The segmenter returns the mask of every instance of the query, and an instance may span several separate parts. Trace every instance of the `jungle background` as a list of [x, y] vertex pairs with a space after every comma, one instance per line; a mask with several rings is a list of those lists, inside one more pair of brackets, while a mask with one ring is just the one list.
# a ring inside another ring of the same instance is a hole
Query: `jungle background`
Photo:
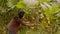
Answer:
[[0, 34], [8, 34], [9, 32], [7, 28], [7, 25], [12, 18], [19, 12], [20, 8], [25, 10], [25, 14], [23, 18], [24, 20], [32, 23], [40, 24], [40, 26], [32, 27], [28, 28], [27, 26], [22, 26], [21, 29], [20, 28], [17, 34], [60, 34], [60, 0], [0, 0]]

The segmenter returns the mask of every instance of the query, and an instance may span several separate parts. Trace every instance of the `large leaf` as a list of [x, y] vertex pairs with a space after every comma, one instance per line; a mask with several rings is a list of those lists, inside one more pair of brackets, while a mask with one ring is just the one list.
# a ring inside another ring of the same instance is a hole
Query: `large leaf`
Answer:
[[47, 8], [42, 8], [42, 9], [45, 13], [48, 17], [49, 16], [53, 14], [58, 10], [58, 6], [56, 4], [52, 4], [51, 8], [52, 7], [51, 9]]
[[58, 5], [54, 4], [52, 4], [52, 13], [56, 12], [59, 8], [58, 9]]
[[19, 8], [25, 8], [26, 6], [23, 1], [19, 1], [16, 7]]

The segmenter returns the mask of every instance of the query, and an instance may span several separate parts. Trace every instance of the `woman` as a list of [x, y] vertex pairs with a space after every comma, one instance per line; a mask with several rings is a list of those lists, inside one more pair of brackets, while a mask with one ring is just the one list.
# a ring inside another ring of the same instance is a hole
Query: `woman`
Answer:
[[20, 10], [20, 12], [13, 18], [12, 18], [7, 27], [9, 31], [9, 34], [17, 34], [18, 30], [20, 25], [29, 26], [27, 27], [33, 26], [37, 26], [37, 24], [33, 24], [25, 22], [22, 18], [23, 18], [25, 12], [23, 11], [25, 10]]

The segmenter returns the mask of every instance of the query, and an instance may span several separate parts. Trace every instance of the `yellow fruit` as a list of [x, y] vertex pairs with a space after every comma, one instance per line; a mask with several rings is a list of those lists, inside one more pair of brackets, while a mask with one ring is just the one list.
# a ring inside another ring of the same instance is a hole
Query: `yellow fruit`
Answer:
[[44, 17], [40, 16], [40, 20], [41, 19]]
[[48, 20], [48, 24], [50, 24], [50, 20]]
[[45, 20], [44, 23], [45, 24], [47, 24]]

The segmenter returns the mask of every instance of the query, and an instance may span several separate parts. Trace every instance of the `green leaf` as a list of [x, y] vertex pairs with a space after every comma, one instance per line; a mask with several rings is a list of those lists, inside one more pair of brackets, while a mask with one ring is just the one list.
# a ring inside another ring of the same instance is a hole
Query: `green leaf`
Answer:
[[42, 0], [42, 2], [49, 2], [51, 0]]
[[21, 2], [18, 2], [16, 7], [19, 8], [25, 8], [26, 6], [23, 1], [19, 1]]
[[56, 19], [51, 19], [52, 24], [57, 24]]
[[42, 8], [42, 9], [47, 16], [51, 16], [53, 14], [58, 10], [58, 6], [56, 4], [52, 4], [52, 8], [50, 9], [46, 8]]
[[52, 13], [56, 12], [58, 9], [58, 5], [54, 4], [52, 4]]

